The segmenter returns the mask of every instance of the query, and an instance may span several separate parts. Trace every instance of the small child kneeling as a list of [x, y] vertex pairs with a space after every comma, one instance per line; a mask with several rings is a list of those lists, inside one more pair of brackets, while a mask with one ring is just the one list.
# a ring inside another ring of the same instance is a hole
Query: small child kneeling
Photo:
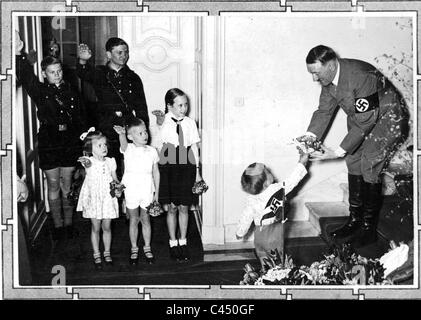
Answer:
[[241, 180], [242, 189], [248, 194], [246, 205], [239, 222], [236, 233], [237, 238], [243, 238], [247, 233], [253, 221], [255, 225], [254, 236], [254, 242], [256, 254], [261, 264], [262, 269], [264, 269], [264, 259], [267, 257], [273, 257], [276, 250], [283, 258], [284, 250], [284, 238], [283, 221], [277, 220], [276, 212], [279, 207], [284, 205], [283, 198], [294, 189], [307, 173], [306, 165], [308, 160], [308, 154], [302, 154], [297, 165], [289, 177], [282, 183], [275, 183], [275, 178], [266, 166], [261, 163], [254, 163], [248, 166], [242, 175]]

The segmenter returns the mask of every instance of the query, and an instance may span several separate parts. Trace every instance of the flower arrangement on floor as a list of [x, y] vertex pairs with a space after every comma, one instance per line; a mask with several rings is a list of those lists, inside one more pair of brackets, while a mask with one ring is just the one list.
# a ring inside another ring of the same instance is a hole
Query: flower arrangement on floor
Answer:
[[244, 267], [245, 273], [240, 285], [379, 285], [394, 284], [389, 280], [384, 277], [384, 268], [379, 259], [368, 259], [356, 254], [349, 243], [333, 248], [331, 255], [325, 255], [325, 260], [313, 262], [310, 266], [296, 266], [293, 262], [292, 258], [287, 255], [283, 258], [275, 251], [274, 258], [268, 257], [265, 261], [265, 268], [257, 273], [249, 263]]

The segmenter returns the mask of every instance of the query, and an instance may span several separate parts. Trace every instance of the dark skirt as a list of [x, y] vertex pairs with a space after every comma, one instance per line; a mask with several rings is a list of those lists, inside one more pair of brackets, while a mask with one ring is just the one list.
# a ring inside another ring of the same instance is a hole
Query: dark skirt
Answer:
[[184, 205], [188, 206], [198, 203], [198, 196], [192, 193], [192, 188], [194, 184], [196, 176], [196, 169], [195, 165], [189, 164], [166, 164], [164, 165], [159, 165], [160, 175], [159, 198], [159, 203], [164, 204]]

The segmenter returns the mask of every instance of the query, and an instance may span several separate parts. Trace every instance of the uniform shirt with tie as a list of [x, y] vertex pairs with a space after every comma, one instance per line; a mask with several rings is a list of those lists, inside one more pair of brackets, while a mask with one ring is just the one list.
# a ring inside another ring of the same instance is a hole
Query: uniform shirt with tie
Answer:
[[[175, 147], [179, 146], [179, 140], [181, 137], [184, 143], [184, 147], [189, 147], [194, 144], [200, 142], [200, 139], [196, 123], [194, 120], [186, 116], [182, 118], [176, 117], [170, 110], [165, 116], [165, 118], [159, 132], [162, 143], [169, 143], [175, 146]], [[181, 126], [182, 138], [177, 131], [180, 132], [180, 128], [177, 130], [177, 126]]]

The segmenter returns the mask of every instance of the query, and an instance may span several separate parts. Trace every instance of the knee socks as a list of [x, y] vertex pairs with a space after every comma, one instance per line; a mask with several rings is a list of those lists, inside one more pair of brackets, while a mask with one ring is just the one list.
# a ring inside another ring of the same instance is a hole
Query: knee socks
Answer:
[[57, 198], [59, 199], [50, 200], [48, 201], [49, 205], [50, 212], [53, 220], [54, 226], [56, 228], [64, 227], [63, 226], [63, 221], [61, 213], [62, 207], [62, 203], [61, 198]]
[[63, 208], [64, 222], [64, 226], [71, 226], [72, 224], [72, 219], [74, 208], [74, 207], [67, 198], [68, 197], [63, 197], [62, 200]]

